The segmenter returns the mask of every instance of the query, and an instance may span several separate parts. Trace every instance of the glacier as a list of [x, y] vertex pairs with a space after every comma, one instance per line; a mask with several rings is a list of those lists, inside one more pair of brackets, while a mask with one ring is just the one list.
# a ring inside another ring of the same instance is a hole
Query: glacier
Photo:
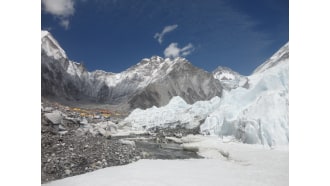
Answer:
[[198, 101], [194, 104], [187, 104], [180, 96], [174, 96], [171, 100], [167, 105], [162, 107], [158, 107], [154, 106], [145, 110], [141, 109], [137, 109], [133, 110], [129, 116], [125, 118], [121, 125], [129, 125], [134, 130], [143, 130], [158, 126], [161, 127], [176, 127], [178, 124], [187, 128], [193, 128], [199, 125], [201, 120], [205, 119], [207, 115], [213, 110], [219, 106], [220, 102], [220, 98], [217, 96], [208, 101]]
[[188, 104], [180, 97], [175, 97], [165, 106], [159, 108], [153, 107], [145, 110], [139, 109], [135, 109], [122, 123], [122, 125], [129, 125], [134, 130], [148, 129], [156, 126], [163, 127], [174, 127], [177, 125], [181, 125], [187, 128], [191, 128], [200, 126], [200, 132], [205, 135], [217, 136], [223, 138], [228, 136], [232, 137], [241, 142], [251, 144], [261, 144], [267, 146], [287, 145], [289, 141], [289, 46], [288, 42], [268, 60], [257, 68], [250, 76], [246, 76], [246, 86], [239, 86], [234, 89], [224, 91], [222, 98], [216, 97], [208, 101], [199, 101], [192, 105]]
[[289, 144], [289, 112], [288, 108], [289, 104], [288, 82], [289, 74], [289, 68], [288, 58], [286, 58], [274, 66], [263, 71], [259, 71], [254, 73], [248, 77], [249, 87], [248, 89], [240, 87], [228, 93], [226, 91], [219, 107], [207, 117], [205, 121], [201, 126], [201, 132], [204, 134], [223, 136], [233, 136], [245, 143], [251, 143], [262, 144], [270, 146]]

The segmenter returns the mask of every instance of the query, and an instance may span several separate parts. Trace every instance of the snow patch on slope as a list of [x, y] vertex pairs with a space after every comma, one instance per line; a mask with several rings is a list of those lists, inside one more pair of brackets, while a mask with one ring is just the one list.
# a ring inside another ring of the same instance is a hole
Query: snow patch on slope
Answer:
[[81, 64], [76, 62], [70, 61], [68, 66], [67, 71], [70, 75], [74, 76], [77, 75], [79, 77], [81, 77], [83, 72], [82, 73]]

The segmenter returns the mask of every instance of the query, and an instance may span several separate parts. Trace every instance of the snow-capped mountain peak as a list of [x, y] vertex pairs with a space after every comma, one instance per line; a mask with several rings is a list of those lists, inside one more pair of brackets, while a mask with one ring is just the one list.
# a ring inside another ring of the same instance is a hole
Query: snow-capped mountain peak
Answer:
[[165, 64], [170, 65], [176, 63], [187, 63], [187, 62], [189, 63], [187, 59], [182, 57], [178, 57], [171, 59], [173, 58], [163, 58], [159, 56], [153, 56], [149, 58], [143, 58], [136, 66], [144, 65], [147, 64], [154, 65], [158, 65], [163, 63], [167, 63]]
[[219, 80], [221, 81], [222, 80], [234, 80], [238, 78], [240, 76], [242, 76], [240, 74], [234, 71], [227, 67], [218, 66], [213, 72], [212, 71], [214, 77]]
[[149, 60], [153, 62], [163, 62], [164, 60], [162, 57], [158, 56], [152, 56]]
[[218, 66], [212, 73], [214, 78], [220, 81], [221, 85], [226, 89], [228, 90], [235, 89], [235, 88], [245, 86], [247, 82], [247, 78], [246, 77], [241, 75], [237, 72], [236, 72], [231, 69], [227, 67]]
[[59, 44], [54, 38], [51, 34], [50, 32], [43, 30], [41, 32], [41, 47], [42, 49], [48, 56], [53, 57], [58, 60], [59, 59], [63, 58], [67, 58], [67, 56], [64, 50], [61, 48]]
[[148, 79], [153, 80], [153, 81], [167, 74], [173, 70], [173, 66], [176, 64], [181, 63], [186, 64], [184, 63], [189, 63], [185, 58], [179, 57], [173, 59], [169, 58], [164, 58], [157, 56], [153, 56], [150, 58], [144, 58], [136, 65], [124, 71], [123, 73], [128, 74], [134, 74], [136, 73], [140, 75], [138, 76], [148, 76]]

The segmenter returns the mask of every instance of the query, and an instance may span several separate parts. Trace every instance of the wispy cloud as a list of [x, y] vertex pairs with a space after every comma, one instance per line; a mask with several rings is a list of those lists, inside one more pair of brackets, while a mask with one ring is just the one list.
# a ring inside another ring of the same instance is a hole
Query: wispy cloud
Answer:
[[64, 19], [60, 21], [60, 25], [62, 26], [67, 30], [69, 27], [69, 20], [65, 19]]
[[69, 17], [73, 15], [75, 11], [74, 4], [75, 6], [75, 4], [74, 0], [42, 0], [42, 5], [43, 11], [52, 15], [59, 19], [59, 24], [65, 28], [66, 29], [68, 29], [70, 24]]
[[162, 32], [160, 33], [156, 33], [154, 36], [155, 40], [156, 38], [160, 44], [163, 42], [163, 38], [165, 35], [166, 34], [176, 29], [178, 26], [176, 23], [175, 25], [173, 25], [165, 26]]
[[182, 56], [183, 57], [189, 55], [192, 51], [193, 53], [194, 47], [191, 43], [190, 43], [184, 47], [183, 48], [179, 48], [178, 45], [178, 43], [171, 43], [164, 51], [164, 56], [169, 58], [173, 58]]

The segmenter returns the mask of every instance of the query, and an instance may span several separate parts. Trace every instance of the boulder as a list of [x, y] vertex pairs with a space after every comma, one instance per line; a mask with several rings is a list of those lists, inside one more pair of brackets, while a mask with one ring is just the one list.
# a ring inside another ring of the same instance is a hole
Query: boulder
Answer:
[[102, 121], [104, 122], [100, 122], [96, 124], [98, 127], [98, 128], [102, 128], [106, 130], [107, 131], [111, 131], [112, 133], [116, 133], [118, 129], [118, 126], [114, 123], [110, 121]]
[[175, 143], [182, 144], [183, 143], [181, 139], [174, 137], [165, 137], [166, 140], [173, 141]]
[[112, 132], [117, 132], [118, 128], [118, 126], [114, 123], [110, 121], [108, 121], [108, 124], [107, 129], [111, 131]]
[[65, 127], [60, 124], [58, 128], [60, 131], [65, 131], [67, 129]]
[[52, 123], [52, 124], [57, 125], [62, 123], [62, 122], [63, 117], [62, 112], [61, 112], [57, 110], [54, 111], [50, 113], [46, 113], [45, 115], [46, 119]]
[[68, 121], [75, 124], [79, 124], [80, 122], [80, 120], [76, 118], [68, 117], [64, 117], [64, 120]]
[[42, 109], [44, 110], [42, 111], [47, 112], [52, 112], [54, 109], [51, 107], [46, 107]]
[[65, 172], [65, 174], [70, 175], [72, 171], [68, 169], [66, 169]]
[[105, 137], [107, 138], [111, 137], [111, 132], [109, 131], [107, 131], [102, 128], [98, 128], [98, 130], [99, 134], [100, 134]]
[[85, 118], [83, 118], [80, 122], [80, 124], [85, 125], [89, 124], [88, 123], [87, 119]]

